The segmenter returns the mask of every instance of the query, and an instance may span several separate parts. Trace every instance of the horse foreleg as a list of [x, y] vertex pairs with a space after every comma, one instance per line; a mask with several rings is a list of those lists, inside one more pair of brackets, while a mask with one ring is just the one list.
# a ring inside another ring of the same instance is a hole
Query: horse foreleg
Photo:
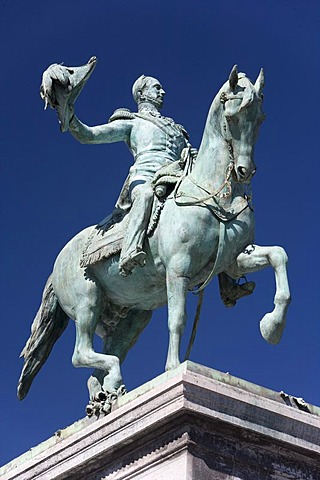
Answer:
[[286, 314], [290, 301], [290, 293], [287, 275], [287, 267], [288, 258], [285, 250], [281, 247], [275, 246], [267, 247], [263, 247], [256, 245], [249, 245], [236, 259], [234, 264], [226, 271], [234, 278], [238, 278], [245, 274], [258, 271], [266, 267], [271, 266], [275, 270], [276, 290], [274, 298], [274, 309], [272, 312], [265, 314], [260, 323], [260, 330], [263, 337], [268, 343], [276, 344], [280, 341], [286, 322]]
[[188, 285], [190, 279], [187, 277], [167, 274], [167, 288], [168, 310], [169, 345], [165, 370], [170, 370], [176, 368], [180, 363], [180, 358], [179, 358], [181, 338], [186, 324], [186, 297]]

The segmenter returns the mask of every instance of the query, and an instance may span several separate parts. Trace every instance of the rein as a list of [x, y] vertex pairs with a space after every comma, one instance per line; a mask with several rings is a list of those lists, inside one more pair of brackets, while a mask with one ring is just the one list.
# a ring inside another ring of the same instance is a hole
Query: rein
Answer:
[[187, 349], [185, 354], [184, 361], [188, 360], [193, 346], [200, 318], [204, 293], [205, 292], [201, 291], [198, 298], [198, 302], [195, 317], [194, 319], [192, 331]]
[[[205, 202], [215, 197], [222, 198], [227, 198], [231, 196], [232, 190], [230, 179], [235, 166], [232, 143], [230, 140], [225, 139], [229, 154], [229, 163], [226, 170], [226, 176], [224, 181], [217, 191], [211, 194], [203, 187], [196, 182], [192, 177], [192, 174], [186, 177], [182, 177], [177, 184], [173, 194], [173, 198], [177, 206], [194, 206]], [[223, 249], [223, 243], [225, 231], [225, 226], [223, 221], [219, 221], [219, 237], [218, 248], [213, 267], [207, 278], [198, 289], [197, 289], [192, 292], [196, 295], [203, 291], [216, 273], [216, 270], [220, 260]], [[176, 199], [180, 197], [187, 196], [184, 192], [179, 192], [180, 185], [185, 178], [189, 178], [194, 185], [210, 194], [200, 198], [191, 197], [194, 201], [184, 202], [180, 202]], [[197, 313], [194, 322], [194, 328], [196, 328], [198, 309], [197, 307]], [[198, 306], [201, 311], [202, 296]], [[220, 192], [227, 186], [227, 191], [223, 193]], [[189, 346], [191, 350], [190, 342], [194, 342], [190, 338]]]
[[[191, 206], [200, 204], [205, 202], [217, 196], [219, 198], [227, 198], [232, 194], [230, 179], [232, 172], [234, 168], [234, 161], [232, 160], [227, 167], [226, 172], [226, 177], [224, 181], [217, 191], [213, 193], [203, 197], [199, 198], [188, 196], [194, 199], [193, 201], [185, 202], [179, 202], [177, 199], [180, 197], [186, 196], [183, 192], [179, 192], [180, 186], [185, 177], [182, 177], [177, 184], [173, 196], [174, 200], [177, 206]], [[187, 178], [195, 185], [202, 190], [207, 191], [205, 188], [200, 185], [192, 178], [192, 173]], [[223, 193], [220, 193], [224, 187], [227, 187], [227, 191]]]
[[[229, 155], [229, 163], [226, 170], [226, 176], [224, 181], [217, 191], [211, 194], [203, 187], [195, 181], [192, 177], [192, 173], [186, 177], [192, 182], [192, 183], [205, 192], [210, 194], [202, 198], [188, 197], [194, 199], [194, 201], [186, 202], [182, 203], [177, 200], [180, 197], [186, 196], [183, 192], [179, 192], [180, 186], [185, 177], [185, 174], [177, 183], [173, 195], [174, 200], [177, 206], [191, 206], [200, 204], [205, 202], [215, 197], [221, 198], [230, 198], [232, 191], [230, 180], [235, 164], [233, 148], [231, 140], [225, 138]], [[223, 193], [220, 193], [224, 187], [227, 187], [227, 191]]]
[[192, 331], [184, 359], [184, 361], [188, 360], [193, 346], [198, 326], [200, 318], [205, 287], [206, 287], [216, 273], [216, 267], [218, 266], [223, 248], [223, 242], [225, 230], [225, 226], [224, 222], [220, 221], [219, 236], [219, 240], [218, 249], [213, 268], [212, 269], [204, 283], [197, 289], [191, 292], [195, 295], [199, 295], [196, 313], [194, 318]]

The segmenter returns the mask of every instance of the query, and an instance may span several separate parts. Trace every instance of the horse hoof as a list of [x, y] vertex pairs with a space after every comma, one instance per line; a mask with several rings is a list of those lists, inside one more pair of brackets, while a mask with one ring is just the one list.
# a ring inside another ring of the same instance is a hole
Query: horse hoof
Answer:
[[94, 409], [93, 405], [89, 404], [86, 407], [86, 415], [90, 418], [94, 413]]
[[112, 405], [110, 403], [106, 402], [101, 408], [101, 413], [103, 413], [105, 415], [109, 414], [111, 411]]
[[102, 402], [107, 400], [107, 393], [103, 391], [102, 391], [98, 392], [98, 393], [96, 397], [96, 400]]
[[124, 384], [123, 384], [118, 388], [117, 393], [117, 397], [119, 397], [125, 395], [127, 392], [126, 388]]
[[262, 336], [268, 343], [273, 344], [277, 344], [280, 342], [286, 322], [285, 319], [280, 320], [276, 319], [272, 313], [267, 313], [260, 322], [260, 331]]
[[104, 391], [99, 391], [86, 407], [86, 414], [89, 418], [93, 416], [99, 417], [101, 414], [106, 415], [110, 413], [113, 405], [117, 400], [121, 396], [128, 392], [126, 391], [125, 385], [121, 385], [117, 391], [110, 392]]

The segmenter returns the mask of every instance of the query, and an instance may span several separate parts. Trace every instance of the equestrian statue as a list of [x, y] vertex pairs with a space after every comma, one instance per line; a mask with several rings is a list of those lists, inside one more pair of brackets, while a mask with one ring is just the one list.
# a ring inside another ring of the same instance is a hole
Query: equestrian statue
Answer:
[[[86, 228], [73, 238], [59, 254], [44, 289], [42, 302], [31, 328], [31, 335], [22, 352], [24, 363], [18, 387], [18, 398], [24, 399], [34, 378], [48, 357], [54, 344], [66, 327], [70, 317], [76, 323], [76, 339], [72, 362], [75, 367], [89, 367], [94, 369], [88, 381], [90, 403], [87, 408], [87, 414], [108, 413], [114, 400], [125, 392], [120, 366], [151, 318], [153, 310], [167, 304], [169, 336], [166, 370], [175, 369], [180, 363], [180, 344], [186, 321], [186, 296], [189, 291], [202, 292], [213, 276], [218, 275], [221, 297], [226, 306], [233, 307], [238, 299], [253, 293], [255, 282], [238, 282], [247, 274], [271, 266], [275, 270], [276, 288], [273, 311], [264, 315], [260, 323], [260, 331], [266, 341], [275, 344], [280, 341], [285, 325], [290, 296], [286, 269], [287, 257], [285, 250], [277, 246], [265, 247], [254, 244], [254, 217], [249, 194], [250, 182], [256, 170], [253, 155], [259, 128], [265, 116], [262, 110], [264, 75], [262, 68], [254, 84], [234, 66], [227, 81], [215, 97], [210, 107], [199, 151], [191, 146], [187, 130], [172, 119], [161, 115], [165, 92], [160, 82], [153, 77], [142, 75], [135, 81], [132, 92], [139, 111], [132, 112], [126, 108], [117, 109], [106, 124], [90, 127], [81, 122], [74, 113], [74, 102], [97, 64], [93, 56], [85, 66], [69, 67], [53, 64], [43, 74], [41, 96], [46, 103], [57, 110], [61, 131], [69, 131], [81, 143], [92, 144], [125, 141], [135, 159], [112, 213], [97, 225]], [[104, 345], [102, 354], [94, 351], [93, 340], [95, 333], [101, 337]]]

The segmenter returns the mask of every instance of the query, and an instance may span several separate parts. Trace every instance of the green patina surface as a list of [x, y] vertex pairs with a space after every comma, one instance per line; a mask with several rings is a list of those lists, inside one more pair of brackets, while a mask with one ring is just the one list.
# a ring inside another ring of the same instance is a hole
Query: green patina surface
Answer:
[[[87, 408], [87, 414], [108, 413], [114, 395], [120, 396], [123, 390], [121, 364], [150, 320], [155, 309], [167, 304], [169, 337], [166, 370], [174, 370], [180, 365], [180, 344], [187, 318], [186, 299], [189, 291], [204, 287], [217, 274], [222, 301], [228, 306], [234, 306], [239, 299], [253, 292], [254, 282], [237, 284], [235, 280], [270, 266], [275, 270], [276, 284], [273, 310], [265, 314], [260, 322], [260, 331], [265, 341], [275, 344], [280, 341], [285, 325], [290, 296], [286, 269], [287, 255], [282, 247], [254, 245], [254, 218], [248, 195], [248, 188], [255, 171], [254, 150], [259, 128], [265, 117], [262, 106], [264, 82], [263, 68], [254, 83], [234, 66], [227, 80], [215, 96], [208, 114], [199, 150], [192, 148], [186, 130], [171, 118], [160, 115], [165, 92], [157, 78], [140, 76], [133, 85], [133, 96], [138, 108], [136, 114], [122, 108], [115, 111], [107, 124], [90, 127], [81, 122], [74, 113], [74, 102], [95, 66], [96, 58], [92, 57], [86, 65], [75, 67], [53, 64], [44, 72], [41, 93], [45, 102], [57, 110], [62, 131], [69, 131], [81, 143], [91, 144], [125, 142], [135, 159], [116, 205], [116, 218], [120, 209], [127, 220], [125, 232], [115, 236], [115, 241], [123, 240], [119, 257], [120, 244], [112, 247], [112, 256], [105, 257], [94, 247], [95, 262], [87, 268], [83, 262], [83, 256], [97, 231], [96, 227], [90, 227], [77, 234], [60, 252], [44, 289], [42, 302], [32, 326], [32, 333], [23, 350], [24, 364], [18, 387], [19, 399], [25, 398], [33, 381], [70, 319], [76, 323], [76, 340], [72, 360], [74, 366], [94, 369], [88, 382], [90, 403]], [[155, 212], [161, 212], [150, 236], [146, 236], [153, 202], [152, 180], [154, 175], [177, 164], [186, 166], [173, 194], [169, 195], [165, 203], [157, 204]], [[93, 331], [103, 339], [103, 353], [96, 352], [93, 343]]]

